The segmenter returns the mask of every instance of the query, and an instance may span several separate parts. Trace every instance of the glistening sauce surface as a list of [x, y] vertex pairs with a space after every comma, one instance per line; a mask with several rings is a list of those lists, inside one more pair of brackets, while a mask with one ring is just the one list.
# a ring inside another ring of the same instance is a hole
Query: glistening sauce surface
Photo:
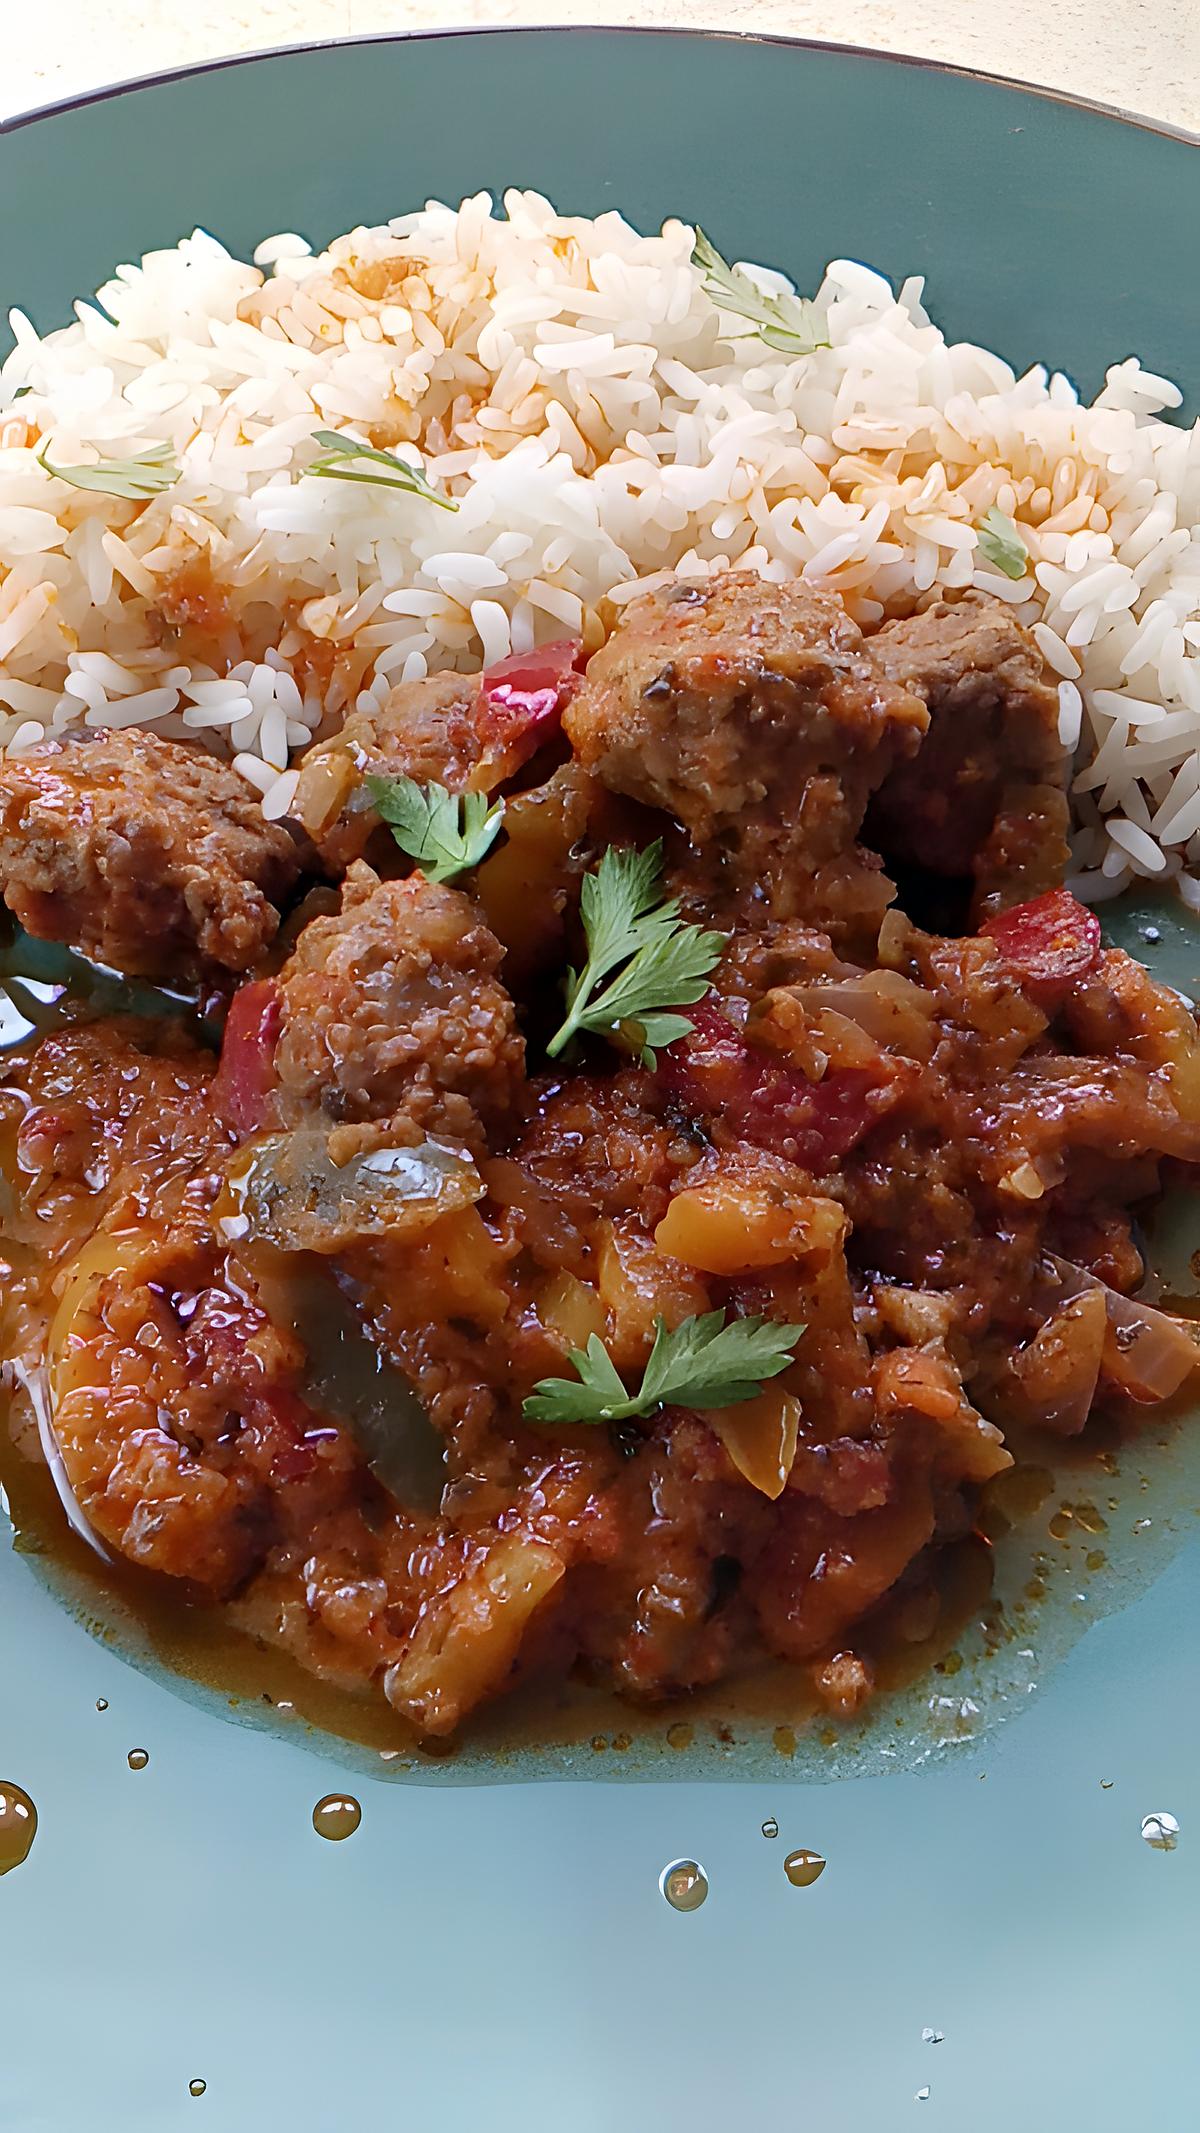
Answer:
[[[334, 1756], [377, 1774], [472, 1779], [532, 1774], [676, 1776], [692, 1771], [786, 1771], [816, 1776], [909, 1766], [970, 1740], [1025, 1701], [1029, 1688], [1096, 1617], [1144, 1586], [1193, 1528], [1200, 1501], [1200, 1463], [1191, 1434], [1160, 1413], [1145, 1438], [1122, 1445], [1120, 1430], [1095, 1433], [1081, 1450], [1033, 1446], [983, 1503], [980, 1522], [991, 1542], [972, 1537], [944, 1554], [934, 1603], [885, 1608], [870, 1638], [883, 1695], [867, 1719], [840, 1731], [817, 1721], [793, 1670], [781, 1665], [660, 1712], [641, 1712], [580, 1682], [529, 1685], [501, 1711], [484, 1714], [465, 1742], [440, 1752], [421, 1746], [388, 1707], [322, 1684], [281, 1653], [229, 1629], [214, 1612], [189, 1605], [174, 1587], [114, 1562], [103, 1566], [67, 1525], [45, 1468], [24, 1458], [0, 1427], [0, 1472], [14, 1524], [14, 1546], [98, 1638], [240, 1720], [283, 1730], [301, 1725]], [[1157, 1226], [1153, 1254], [1160, 1290], [1179, 1309], [1196, 1309], [1195, 1220], [1189, 1203], [1180, 1197]], [[43, 977], [39, 1023], [59, 1019], [61, 997], [56, 982]], [[691, 1733], [683, 1748], [667, 1744], [668, 1728]]]

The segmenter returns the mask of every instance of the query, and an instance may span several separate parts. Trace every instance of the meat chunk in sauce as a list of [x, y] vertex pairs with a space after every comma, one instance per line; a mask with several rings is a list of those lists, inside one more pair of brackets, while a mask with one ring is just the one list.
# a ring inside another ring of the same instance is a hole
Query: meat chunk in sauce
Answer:
[[[225, 1134], [206, 1099], [211, 1059], [171, 1033], [126, 1021], [61, 1032], [18, 1066], [0, 1109], [19, 1108], [26, 1192], [9, 1247], [36, 1248], [52, 1286], [5, 1281], [5, 1346], [34, 1390], [75, 1516], [96, 1544], [224, 1609], [229, 1621], [295, 1654], [309, 1670], [348, 1688], [372, 1684], [426, 1732], [447, 1732], [475, 1703], [508, 1685], [527, 1628], [560, 1586], [568, 1565], [596, 1551], [596, 1512], [577, 1462], [538, 1455], [533, 1476], [513, 1466], [502, 1525], [477, 1517], [464, 1528], [391, 1497], [370, 1470], [350, 1427], [310, 1401], [304, 1344], [281, 1321], [279, 1272], [265, 1290], [263, 1266], [218, 1246], [211, 1221]], [[14, 1405], [20, 1441], [35, 1436], [29, 1405]]]
[[969, 591], [953, 602], [939, 601], [910, 619], [885, 623], [870, 641], [870, 655], [882, 677], [919, 697], [929, 707], [929, 729], [918, 754], [892, 768], [872, 804], [868, 834], [887, 859], [908, 862], [945, 876], [974, 877], [978, 916], [1031, 897], [1059, 882], [1067, 859], [1066, 755], [1058, 738], [1058, 695], [1033, 640], [1002, 602]]
[[[1001, 1432], [1014, 1422], [1076, 1434], [1100, 1399], [1161, 1403], [1197, 1362], [1189, 1334], [1160, 1313], [1147, 1344], [1122, 1299], [1143, 1273], [1131, 1211], [1156, 1190], [1160, 1161], [1200, 1161], [1200, 1051], [1190, 1010], [1115, 949], [1057, 881], [1058, 756], [1051, 687], [1008, 613], [969, 597], [863, 639], [830, 595], [733, 576], [636, 601], [565, 715], [572, 756], [528, 722], [488, 740], [476, 685], [441, 676], [356, 719], [353, 759], [456, 788], [527, 774], [474, 896], [423, 877], [379, 879], [341, 820], [342, 908], [309, 922], [284, 967], [234, 996], [221, 1066], [176, 1032], [115, 1023], [57, 1033], [16, 1063], [0, 1095], [0, 1138], [18, 1192], [3, 1299], [8, 1352], [45, 1378], [58, 1448], [79, 1508], [108, 1547], [187, 1586], [327, 1679], [376, 1692], [422, 1733], [444, 1736], [527, 1671], [581, 1665], [629, 1698], [658, 1701], [781, 1656], [841, 1715], [871, 1694], [872, 1614], [895, 1588], [933, 1606], [930, 1559], [969, 1530], [980, 1489], [1010, 1462]], [[539, 957], [568, 958], [578, 872], [606, 842], [659, 836], [688, 912], [729, 935], [709, 993], [651, 1071], [595, 1037], [539, 1073], [536, 1040], [561, 1009]], [[631, 1390], [665, 1326], [711, 1312], [804, 1326], [786, 1368], [741, 1405], [675, 1406], [612, 1425], [534, 1425], [523, 1404], [542, 1377], [567, 1377], [594, 1336]], [[320, 1337], [285, 1291], [313, 1252], [420, 1403], [446, 1474], [439, 1507], [381, 1483], [349, 1425], [314, 1402], [305, 1354]], [[470, 1182], [391, 1223], [341, 1218], [327, 1237], [288, 1242], [227, 1211], [247, 1167], [296, 1149], [300, 1190], [314, 1139], [328, 1174], [357, 1180], [374, 1153], [438, 1142]], [[1016, 906], [963, 940], [926, 932], [893, 911], [878, 857], [858, 844], [870, 794], [886, 848], [974, 878], [978, 897]], [[98, 887], [71, 923], [101, 925]]]
[[694, 848], [718, 848], [739, 881], [749, 884], [783, 875], [810, 877], [853, 847], [870, 794], [894, 762], [914, 753], [927, 724], [925, 708], [909, 689], [873, 664], [860, 632], [835, 596], [801, 584], [776, 587], [749, 573], [729, 573], [700, 583], [679, 581], [629, 602], [614, 635], [588, 666], [584, 687], [565, 715], [575, 753], [610, 789], [663, 812], [683, 825]]
[[422, 785], [439, 784], [456, 793], [495, 793], [558, 733], [562, 710], [579, 681], [574, 666], [581, 653], [577, 640], [560, 640], [521, 657], [514, 655], [481, 675], [437, 674], [397, 685], [376, 708], [355, 710], [333, 740], [314, 749], [304, 763], [294, 805], [297, 818], [316, 841], [326, 868], [337, 873], [364, 854], [380, 823], [368, 780], [404, 777]]
[[472, 776], [483, 750], [476, 717], [478, 677], [447, 673], [397, 686], [376, 710], [353, 712], [333, 741], [314, 749], [303, 764], [295, 806], [299, 817], [313, 834], [326, 867], [335, 874], [363, 855], [380, 822], [366, 780], [368, 776], [407, 777], [421, 784], [438, 783], [458, 793], [472, 788]]
[[524, 1048], [511, 998], [497, 978], [504, 952], [472, 903], [457, 890], [430, 882], [418, 872], [405, 880], [382, 882], [360, 861], [348, 875], [338, 915], [314, 920], [304, 931], [280, 981], [280, 1027], [275, 1055], [275, 1113], [284, 1126], [320, 1116], [339, 1129], [330, 1147], [336, 1161], [382, 1137], [370, 1125], [414, 1141], [427, 1134], [470, 1148], [481, 1147], [512, 1118], [523, 1083]]
[[0, 763], [0, 874], [6, 904], [33, 936], [68, 943], [127, 975], [169, 981], [253, 970], [279, 930], [280, 909], [301, 871], [297, 844], [286, 829], [263, 819], [260, 797], [227, 763], [149, 732], [130, 730], [42, 743]]

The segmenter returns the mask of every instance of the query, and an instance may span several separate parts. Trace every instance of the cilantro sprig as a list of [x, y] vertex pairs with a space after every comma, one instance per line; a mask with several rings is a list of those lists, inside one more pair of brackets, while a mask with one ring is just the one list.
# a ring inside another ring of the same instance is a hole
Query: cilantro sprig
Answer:
[[621, 1026], [634, 1037], [645, 1065], [655, 1066], [655, 1046], [665, 1046], [692, 1031], [691, 1019], [669, 1010], [701, 1000], [725, 943], [725, 936], [679, 920], [677, 899], [661, 896], [662, 843], [659, 839], [642, 851], [609, 847], [595, 872], [583, 878], [580, 910], [589, 950], [582, 970], [567, 972], [566, 1017], [546, 1048], [555, 1058], [579, 1030], [611, 1035]]
[[[307, 475], [319, 478], [363, 483], [400, 490], [420, 497], [448, 511], [458, 511], [458, 502], [435, 489], [421, 467], [357, 439], [327, 430], [317, 430], [313, 440], [324, 449], [304, 470]], [[370, 462], [388, 471], [376, 472], [363, 467], [348, 465], [349, 460]]]
[[388, 825], [397, 844], [415, 860], [430, 881], [445, 882], [479, 864], [498, 837], [504, 814], [503, 800], [490, 805], [487, 796], [476, 792], [458, 796], [439, 784], [423, 786], [404, 776], [391, 778], [369, 774], [365, 781], [380, 817]]
[[76, 488], [108, 494], [130, 501], [146, 500], [169, 488], [181, 478], [181, 468], [169, 444], [161, 443], [127, 459], [102, 459], [92, 464], [60, 466], [49, 461], [46, 445], [37, 456], [38, 462], [48, 474]]
[[568, 1352], [578, 1379], [552, 1378], [540, 1381], [524, 1404], [524, 1417], [537, 1423], [594, 1424], [646, 1418], [668, 1403], [700, 1411], [737, 1405], [756, 1397], [763, 1383], [787, 1369], [805, 1326], [749, 1317], [727, 1320], [720, 1309], [687, 1318], [673, 1331], [658, 1316], [653, 1346], [637, 1390], [628, 1391], [599, 1336], [592, 1334], [585, 1349]]
[[1028, 551], [1013, 520], [993, 505], [985, 514], [977, 531], [977, 545], [980, 553], [1002, 574], [1016, 582], [1025, 576], [1028, 562]]
[[696, 225], [692, 262], [702, 274], [706, 293], [720, 310], [745, 320], [769, 348], [798, 358], [830, 345], [824, 323], [813, 302], [788, 293], [766, 294], [740, 267], [730, 265], [715, 248], [702, 229]]

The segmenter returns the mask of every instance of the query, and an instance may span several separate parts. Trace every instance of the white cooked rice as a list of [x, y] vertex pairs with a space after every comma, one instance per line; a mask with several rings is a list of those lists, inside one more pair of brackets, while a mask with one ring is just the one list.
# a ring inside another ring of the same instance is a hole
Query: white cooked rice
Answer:
[[[324, 723], [429, 670], [480, 665], [564, 632], [598, 643], [622, 601], [661, 573], [744, 567], [828, 583], [865, 625], [914, 597], [976, 585], [1011, 604], [1059, 680], [1059, 735], [1077, 752], [1077, 888], [1093, 899], [1117, 894], [1133, 876], [1183, 877], [1200, 859], [1200, 435], [1160, 419], [1180, 393], [1127, 357], [1088, 408], [1065, 377], [1038, 366], [1019, 379], [994, 352], [945, 340], [924, 309], [921, 277], [892, 286], [859, 262], [833, 261], [816, 296], [832, 345], [798, 361], [776, 353], [711, 302], [691, 261], [693, 231], [678, 221], [645, 238], [616, 214], [567, 219], [536, 194], [510, 192], [499, 217], [487, 194], [354, 231], [317, 256], [294, 232], [265, 239], [248, 266], [203, 232], [118, 271], [67, 328], [42, 337], [14, 311], [15, 348], [0, 370], [0, 747], [14, 752], [75, 726], [147, 724], [228, 752], [274, 816], [286, 813], [296, 781], [288, 764]], [[455, 516], [391, 490], [303, 477], [317, 427], [349, 430], [414, 455], [459, 506]], [[180, 567], [200, 557], [228, 591], [230, 628], [214, 666], [179, 665], [157, 626], [157, 602]], [[35, 453], [64, 465], [129, 454], [169, 443], [183, 478], [149, 503], [132, 504], [50, 480]], [[979, 553], [975, 529], [991, 505], [1016, 520], [1030, 566], [1015, 584]], [[779, 275], [753, 268], [764, 288], [788, 287]]]

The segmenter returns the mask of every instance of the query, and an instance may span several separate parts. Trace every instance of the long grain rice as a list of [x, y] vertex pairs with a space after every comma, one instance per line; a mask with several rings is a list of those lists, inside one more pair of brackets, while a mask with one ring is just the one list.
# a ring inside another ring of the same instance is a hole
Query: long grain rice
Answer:
[[[644, 237], [616, 214], [562, 218], [537, 194], [512, 192], [499, 213], [485, 194], [351, 232], [317, 255], [295, 232], [266, 238], [246, 264], [202, 232], [118, 270], [67, 328], [41, 336], [20, 312], [0, 379], [0, 747], [16, 752], [76, 726], [153, 724], [229, 753], [275, 814], [286, 812], [295, 780], [287, 762], [358, 702], [376, 704], [394, 683], [445, 667], [472, 668], [566, 631], [598, 642], [633, 591], [679, 568], [699, 575], [732, 565], [830, 584], [867, 627], [923, 598], [975, 585], [1010, 604], [1059, 680], [1059, 735], [1076, 753], [1076, 885], [1097, 898], [1117, 893], [1133, 875], [1180, 875], [1197, 864], [1200, 816], [1200, 434], [1162, 419], [1181, 395], [1130, 357], [1113, 365], [1091, 408], [1063, 375], [1035, 366], [1020, 378], [991, 350], [947, 342], [928, 314], [920, 276], [893, 287], [861, 262], [832, 261], [815, 297], [831, 346], [791, 359], [714, 306], [691, 262], [693, 231], [680, 221]], [[394, 490], [310, 478], [317, 428], [337, 428], [417, 458], [458, 507], [454, 516]], [[62, 466], [131, 454], [168, 444], [181, 478], [151, 501], [132, 503], [51, 479], [37, 453]], [[170, 626], [175, 587], [199, 568], [224, 595], [224, 614], [198, 658], [182, 660]], [[1015, 583], [986, 562], [976, 532], [991, 505], [1014, 518], [1029, 566]], [[789, 286], [766, 268], [751, 269], [765, 290]]]

